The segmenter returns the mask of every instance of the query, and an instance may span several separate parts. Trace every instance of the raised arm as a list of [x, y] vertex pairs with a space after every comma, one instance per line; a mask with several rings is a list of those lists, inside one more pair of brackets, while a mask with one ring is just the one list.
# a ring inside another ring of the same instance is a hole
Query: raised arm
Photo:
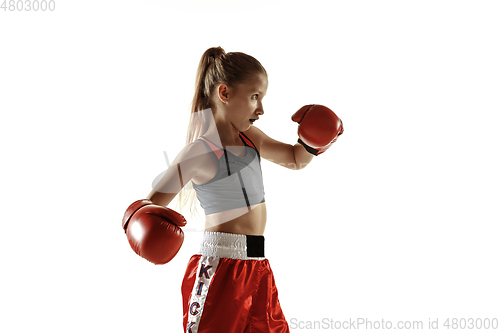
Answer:
[[253, 126], [244, 133], [256, 144], [259, 150], [261, 157], [286, 168], [294, 170], [298, 170], [302, 169], [309, 164], [309, 162], [313, 159], [314, 155], [310, 154], [301, 144], [297, 143], [293, 145], [281, 142], [271, 138], [258, 128]]
[[342, 122], [334, 112], [325, 106], [312, 104], [301, 107], [292, 117], [292, 121], [299, 123], [298, 132], [298, 142], [293, 146], [273, 139], [268, 136], [261, 130], [254, 126], [245, 132], [249, 137], [257, 146], [260, 152], [261, 157], [275, 163], [293, 170], [299, 170], [307, 166], [314, 156], [317, 156], [325, 152], [337, 139], [344, 131]]

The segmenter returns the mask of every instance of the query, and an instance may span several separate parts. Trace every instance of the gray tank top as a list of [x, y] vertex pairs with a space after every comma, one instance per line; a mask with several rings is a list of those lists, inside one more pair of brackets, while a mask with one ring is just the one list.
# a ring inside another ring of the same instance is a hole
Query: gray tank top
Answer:
[[238, 208], [251, 206], [260, 203], [265, 202], [263, 181], [260, 163], [260, 154], [251, 140], [244, 134], [240, 131], [240, 137], [245, 145], [245, 156], [239, 157], [228, 151], [214, 144], [210, 141], [202, 136], [195, 141], [201, 141], [216, 155], [218, 162], [218, 170], [214, 178], [204, 184], [198, 185], [192, 183], [201, 206], [205, 211], [206, 215]]

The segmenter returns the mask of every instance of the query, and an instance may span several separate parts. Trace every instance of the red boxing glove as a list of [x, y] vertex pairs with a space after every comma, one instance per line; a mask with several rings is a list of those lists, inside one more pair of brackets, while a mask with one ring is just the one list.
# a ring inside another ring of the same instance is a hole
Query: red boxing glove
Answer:
[[316, 156], [321, 154], [327, 150], [337, 139], [343, 132], [343, 126], [342, 122], [334, 112], [325, 106], [312, 104], [304, 106], [297, 111], [292, 117], [292, 121], [299, 123], [298, 132], [298, 143], [302, 144], [308, 152]]
[[123, 217], [122, 226], [125, 231], [130, 245], [136, 254], [155, 264], [164, 264], [169, 262], [178, 252], [183, 244], [184, 234], [180, 227], [186, 226], [186, 221], [182, 215], [166, 207], [153, 204], [150, 200], [145, 199], [136, 201], [129, 206]]

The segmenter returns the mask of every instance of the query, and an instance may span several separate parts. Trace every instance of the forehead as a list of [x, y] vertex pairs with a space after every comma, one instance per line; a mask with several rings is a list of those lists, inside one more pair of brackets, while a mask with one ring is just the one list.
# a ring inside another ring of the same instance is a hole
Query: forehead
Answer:
[[244, 90], [249, 91], [255, 91], [263, 94], [266, 93], [268, 85], [268, 81], [267, 76], [261, 74], [253, 78], [245, 84], [244, 85]]

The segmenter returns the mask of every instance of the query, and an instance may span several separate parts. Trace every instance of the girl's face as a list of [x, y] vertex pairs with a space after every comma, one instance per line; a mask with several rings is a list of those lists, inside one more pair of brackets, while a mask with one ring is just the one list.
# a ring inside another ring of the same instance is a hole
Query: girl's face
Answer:
[[246, 83], [237, 85], [227, 96], [227, 103], [225, 106], [227, 118], [235, 129], [241, 132], [248, 130], [252, 125], [264, 112], [262, 101], [267, 92], [268, 84], [268, 80], [266, 75], [260, 74], [252, 80]]

